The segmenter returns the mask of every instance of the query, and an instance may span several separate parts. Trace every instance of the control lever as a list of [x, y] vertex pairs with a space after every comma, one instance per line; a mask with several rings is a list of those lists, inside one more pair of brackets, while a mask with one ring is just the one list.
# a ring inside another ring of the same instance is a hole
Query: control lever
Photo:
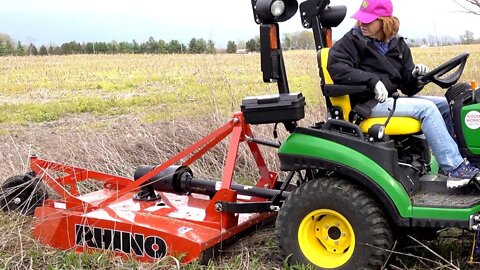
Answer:
[[394, 99], [393, 103], [393, 107], [390, 111], [390, 113], [384, 125], [385, 127], [386, 128], [388, 124], [396, 109], [397, 99], [398, 101], [399, 96], [400, 96], [398, 92], [394, 92], [392, 95], [393, 101]]
[[392, 95], [393, 100], [393, 106], [384, 124], [377, 124], [373, 125], [369, 128], [368, 133], [370, 136], [370, 141], [383, 141], [387, 140], [387, 137], [385, 137], [385, 130], [389, 122], [395, 111], [397, 103], [397, 101], [399, 97], [400, 96], [398, 92], [394, 92]]

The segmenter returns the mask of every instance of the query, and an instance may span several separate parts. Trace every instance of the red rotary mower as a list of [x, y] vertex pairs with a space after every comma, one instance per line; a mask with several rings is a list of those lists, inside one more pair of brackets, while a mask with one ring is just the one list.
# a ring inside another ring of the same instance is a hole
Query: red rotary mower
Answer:
[[[279, 186], [277, 173], [268, 170], [258, 146], [262, 142], [255, 139], [242, 113], [236, 113], [232, 120], [159, 166], [141, 166], [137, 168], [132, 179], [65, 165], [31, 156], [30, 161], [31, 171], [24, 176], [15, 176], [4, 182], [3, 189], [11, 191], [2, 198], [5, 206], [10, 210], [15, 210], [26, 214], [34, 210], [33, 236], [43, 244], [61, 249], [82, 252], [89, 250], [109, 250], [121, 256], [134, 255], [139, 261], [151, 261], [170, 255], [182, 258], [185, 263], [198, 260], [203, 263], [210, 259], [220, 243], [274, 216], [276, 210], [289, 193], [285, 191], [272, 189]], [[230, 135], [230, 143], [221, 182], [195, 178], [189, 166], [218, 143]], [[241, 142], [247, 143], [258, 167], [260, 178], [255, 186], [247, 186], [236, 184], [232, 181], [238, 149]], [[96, 191], [84, 194], [79, 191], [79, 183], [88, 180], [100, 181], [104, 187]], [[41, 179], [60, 195], [61, 199], [48, 199], [44, 187], [39, 188]]]

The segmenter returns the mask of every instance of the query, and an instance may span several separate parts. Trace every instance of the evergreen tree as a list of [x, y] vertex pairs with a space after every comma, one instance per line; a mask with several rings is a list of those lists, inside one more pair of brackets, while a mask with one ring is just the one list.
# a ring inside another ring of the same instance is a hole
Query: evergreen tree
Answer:
[[135, 39], [132, 41], [131, 52], [133, 52], [135, 54], [140, 53], [140, 47], [137, 41]]
[[34, 56], [38, 55], [38, 50], [35, 45], [31, 43], [28, 48], [28, 54], [30, 55], [34, 55]]
[[215, 44], [213, 40], [208, 40], [207, 45], [207, 50], [206, 52], [210, 54], [215, 54], [216, 52]]
[[140, 44], [139, 45], [139, 49], [138, 53], [144, 54], [147, 53], [147, 43], [142, 43]]
[[133, 53], [132, 46], [127, 42], [120, 42], [118, 46], [118, 52], [121, 53]]
[[55, 46], [51, 45], [50, 45], [48, 49], [48, 54], [51, 55], [55, 55], [56, 54], [55, 51]]
[[227, 45], [227, 49], [226, 52], [229, 53], [236, 53], [237, 49], [237, 46], [234, 41], [228, 41]]
[[197, 46], [198, 43], [196, 38], [192, 38], [190, 41], [188, 49], [190, 53], [195, 53], [197, 52], [197, 48], [198, 44]]
[[16, 50], [16, 55], [21, 56], [25, 55], [25, 49], [20, 40], [19, 42], [18, 40]]
[[90, 42], [89, 42], [85, 44], [85, 53], [90, 54], [95, 54], [95, 47], [94, 43]]
[[166, 42], [165, 41], [160, 39], [158, 42], [158, 49], [156, 53], [165, 54], [168, 52], [167, 49], [168, 46]]
[[145, 44], [145, 51], [143, 52], [151, 54], [158, 53], [159, 49], [159, 45], [156, 40], [152, 37], [150, 37], [148, 41]]
[[13, 54], [14, 50], [13, 44], [14, 44], [13, 40], [9, 35], [0, 33], [0, 55], [9, 55]]
[[202, 38], [198, 39], [192, 38], [189, 45], [189, 52], [197, 54], [204, 53], [207, 51], [207, 42]]
[[171, 40], [167, 45], [167, 52], [172, 54], [176, 54], [181, 53], [183, 52], [183, 48], [185, 48], [186, 47], [177, 40]]
[[260, 43], [259, 38], [257, 39], [253, 39], [253, 38], [246, 42], [246, 48], [247, 52], [259, 52], [260, 50]]
[[72, 42], [64, 43], [61, 46], [64, 55], [65, 54], [80, 54], [85, 52], [85, 46], [81, 46], [83, 45], [75, 41], [70, 41]]
[[119, 46], [118, 42], [117, 42], [115, 40], [111, 41], [111, 42], [107, 44], [107, 53], [112, 54], [117, 54], [119, 50]]
[[48, 53], [47, 49], [45, 45], [42, 45], [39, 50], [38, 54], [43, 56], [48, 55]]
[[3, 42], [0, 42], [0, 56], [8, 55], [7, 54], [7, 52], [5, 46]]
[[57, 46], [55, 46], [53, 50], [53, 54], [56, 55], [63, 55], [64, 53], [63, 54], [63, 49], [61, 47]]
[[103, 42], [95, 42], [95, 49], [96, 53], [103, 54], [109, 53], [108, 52], [108, 48], [107, 43]]
[[6, 42], [0, 41], [0, 56], [3, 56], [11, 54], [11, 48], [9, 48], [8, 44], [10, 43]]
[[201, 53], [205, 53], [207, 50], [207, 43], [203, 38], [197, 39], [193, 38], [189, 45], [189, 49], [190, 53], [200, 54]]
[[290, 50], [292, 46], [292, 42], [290, 34], [285, 33], [284, 35], [284, 39], [282, 43], [283, 46], [281, 46], [285, 49]]
[[207, 42], [202, 38], [201, 37], [198, 41], [198, 53], [205, 53], [207, 50]]

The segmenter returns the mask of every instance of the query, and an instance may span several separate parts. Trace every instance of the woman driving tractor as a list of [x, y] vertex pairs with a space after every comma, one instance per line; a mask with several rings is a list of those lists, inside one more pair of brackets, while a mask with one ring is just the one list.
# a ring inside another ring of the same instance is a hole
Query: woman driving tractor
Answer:
[[370, 117], [384, 117], [389, 115], [394, 101], [390, 94], [400, 89], [407, 97], [398, 98], [394, 116], [404, 116], [418, 119], [421, 123], [421, 128], [442, 171], [447, 177], [447, 188], [457, 188], [465, 185], [480, 172], [480, 170], [462, 157], [453, 136], [453, 125], [449, 105], [446, 99], [442, 97], [424, 96], [415, 96], [424, 86], [418, 79], [430, 71], [425, 65], [413, 63], [411, 52], [403, 37], [398, 35], [400, 21], [392, 15], [393, 7], [391, 0], [363, 0], [360, 9], [351, 17], [357, 20], [357, 25], [347, 33], [331, 48], [328, 60], [328, 70], [334, 83], [348, 85], [366, 85], [370, 91], [350, 95], [352, 107], [358, 104], [369, 104], [370, 112]]

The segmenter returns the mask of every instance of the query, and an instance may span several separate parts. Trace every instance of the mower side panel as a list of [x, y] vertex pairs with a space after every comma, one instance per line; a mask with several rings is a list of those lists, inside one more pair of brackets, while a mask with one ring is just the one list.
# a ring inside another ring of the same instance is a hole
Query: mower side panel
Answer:
[[[249, 214], [237, 214], [238, 224], [227, 229], [221, 228], [217, 221], [206, 221], [207, 214], [205, 209], [211, 202], [209, 196], [193, 195], [180, 195], [169, 193], [160, 193], [163, 198], [161, 202], [157, 201], [146, 202], [133, 200], [134, 192], [125, 195], [109, 206], [96, 210], [84, 213], [81, 209], [69, 209], [63, 202], [51, 200], [45, 201], [44, 205], [36, 208], [33, 231], [34, 238], [46, 245], [65, 250], [74, 250], [78, 252], [85, 252], [91, 250], [101, 251], [105, 250], [124, 257], [133, 257], [140, 261], [151, 262], [162, 258], [168, 255], [180, 258], [184, 264], [195, 260], [203, 260], [205, 255], [208, 259], [210, 250], [223, 241], [239, 234], [249, 228], [274, 216], [276, 212], [269, 212]], [[111, 190], [102, 190], [94, 193], [98, 195], [103, 193], [108, 194]], [[99, 196], [90, 195], [91, 199]]]
[[382, 188], [396, 207], [401, 217], [408, 218], [412, 216], [412, 207], [411, 202], [407, 193], [403, 186], [391, 175], [377, 163], [368, 157], [352, 149], [341, 144], [313, 136], [296, 133], [292, 133], [282, 145], [279, 150], [279, 155], [293, 155], [309, 157], [324, 160], [345, 166], [362, 173]]

